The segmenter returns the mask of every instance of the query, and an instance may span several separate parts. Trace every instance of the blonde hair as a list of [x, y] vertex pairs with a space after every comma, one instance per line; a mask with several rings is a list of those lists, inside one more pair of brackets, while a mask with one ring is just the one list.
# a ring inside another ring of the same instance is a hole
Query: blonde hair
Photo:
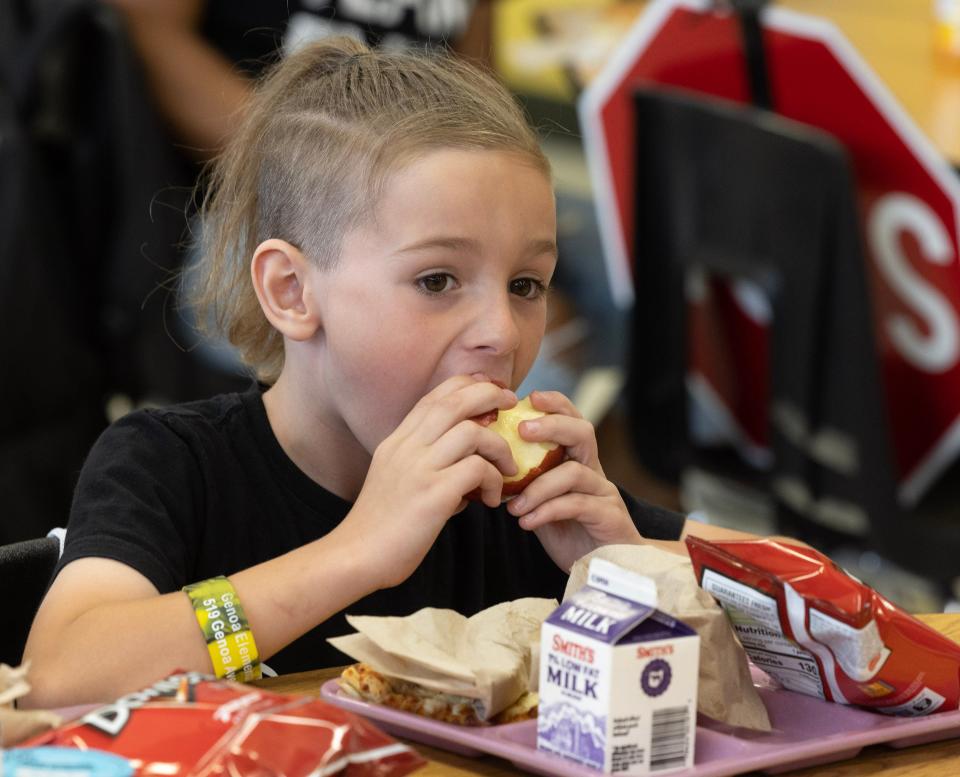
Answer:
[[549, 165], [528, 122], [514, 99], [494, 77], [450, 55], [368, 48], [352, 39], [338, 37], [307, 46], [279, 63], [260, 85], [226, 148], [210, 169], [203, 205], [203, 255], [190, 294], [207, 334], [225, 335], [262, 382], [273, 383], [279, 375], [284, 359], [282, 339], [263, 316], [250, 279], [249, 262], [257, 245], [271, 237], [291, 242], [322, 269], [337, 263], [343, 236], [372, 211], [389, 172], [419, 155], [440, 148], [504, 150], [514, 152], [549, 176]]

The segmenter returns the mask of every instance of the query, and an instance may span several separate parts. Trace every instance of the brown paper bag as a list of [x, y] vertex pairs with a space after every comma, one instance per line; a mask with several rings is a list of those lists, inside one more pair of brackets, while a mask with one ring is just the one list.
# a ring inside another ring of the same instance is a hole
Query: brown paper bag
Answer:
[[426, 608], [406, 617], [347, 616], [347, 620], [359, 633], [329, 639], [330, 643], [356, 660], [369, 664], [377, 671], [389, 676], [412, 682], [435, 691], [476, 699], [479, 703], [478, 715], [485, 720], [506, 708], [528, 689], [531, 662], [530, 645], [539, 639], [540, 626], [558, 605], [557, 600], [527, 598], [496, 605], [468, 618], [451, 610]]
[[690, 559], [650, 546], [612, 545], [599, 548], [573, 564], [565, 592], [564, 600], [587, 583], [589, 562], [593, 558], [602, 558], [629, 570], [652, 578], [657, 584], [659, 609], [687, 624], [699, 634], [701, 641], [698, 704], [698, 712], [729, 725], [764, 731], [771, 729], [766, 709], [752, 681], [745, 653], [737, 640], [726, 616], [711, 596], [697, 585]]
[[14, 701], [30, 692], [30, 687], [27, 681], [28, 664], [16, 668], [0, 663], [0, 747], [11, 747], [33, 736], [61, 724], [61, 718], [54, 713], [40, 710], [19, 711], [13, 708]]

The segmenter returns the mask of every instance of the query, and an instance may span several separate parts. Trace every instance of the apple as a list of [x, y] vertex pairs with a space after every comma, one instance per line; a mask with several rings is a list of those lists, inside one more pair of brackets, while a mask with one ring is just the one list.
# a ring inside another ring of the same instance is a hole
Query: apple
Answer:
[[[561, 463], [564, 458], [564, 449], [555, 442], [528, 441], [521, 437], [518, 427], [521, 422], [542, 417], [547, 413], [534, 408], [529, 396], [520, 400], [513, 408], [491, 412], [474, 418], [476, 422], [488, 427], [505, 439], [509, 446], [518, 471], [514, 476], [505, 477], [502, 492], [502, 499], [506, 500], [518, 494], [537, 477]], [[472, 500], [480, 500], [480, 490], [476, 489], [465, 497]]]

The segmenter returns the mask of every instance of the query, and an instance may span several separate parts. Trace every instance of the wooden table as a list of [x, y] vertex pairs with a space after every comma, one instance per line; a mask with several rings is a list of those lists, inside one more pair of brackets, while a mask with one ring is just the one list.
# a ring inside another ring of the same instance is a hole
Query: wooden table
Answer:
[[[866, 747], [857, 758], [835, 764], [784, 773], [793, 777], [864, 777], [868, 775], [885, 777], [947, 777], [960, 774], [960, 738], [948, 741], [899, 750], [878, 746]], [[441, 776], [486, 775], [492, 777], [514, 777], [523, 773], [511, 764], [493, 757], [468, 758], [416, 743], [417, 750], [430, 760], [429, 764], [416, 774], [424, 777]], [[339, 674], [339, 669], [322, 669], [314, 671], [261, 680], [255, 684], [283, 693], [301, 693], [317, 695], [323, 682]], [[922, 620], [960, 643], [960, 614], [936, 614], [917, 616]]]

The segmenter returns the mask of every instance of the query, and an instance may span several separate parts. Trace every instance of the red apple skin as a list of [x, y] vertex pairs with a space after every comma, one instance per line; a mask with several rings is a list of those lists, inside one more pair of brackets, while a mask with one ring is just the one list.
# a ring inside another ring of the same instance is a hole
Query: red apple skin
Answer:
[[564, 448], [558, 447], [548, 452], [539, 465], [528, 471], [522, 479], [504, 483], [501, 497], [504, 501], [520, 493], [536, 478], [560, 464], [564, 459]]
[[499, 411], [495, 409], [486, 413], [473, 417], [469, 419], [483, 426], [488, 426], [495, 422], [497, 419]]
[[[543, 457], [538, 464], [532, 467], [521, 477], [515, 480], [505, 480], [501, 494], [502, 501], [506, 501], [522, 492], [533, 480], [561, 463], [565, 457], [565, 451], [561, 446], [557, 445], [545, 452]], [[499, 412], [495, 410], [471, 419], [484, 426], [489, 426], [498, 420]], [[478, 487], [463, 497], [469, 501], [481, 501], [481, 492]], [[528, 409], [532, 409], [528, 397], [517, 403], [526, 405]], [[516, 453], [511, 449], [516, 463]], [[546, 414], [534, 411], [540, 415]], [[513, 433], [518, 436], [518, 431]], [[511, 411], [503, 411], [507, 414]], [[530, 420], [529, 416], [524, 420]], [[499, 434], [499, 429], [495, 429]]]

